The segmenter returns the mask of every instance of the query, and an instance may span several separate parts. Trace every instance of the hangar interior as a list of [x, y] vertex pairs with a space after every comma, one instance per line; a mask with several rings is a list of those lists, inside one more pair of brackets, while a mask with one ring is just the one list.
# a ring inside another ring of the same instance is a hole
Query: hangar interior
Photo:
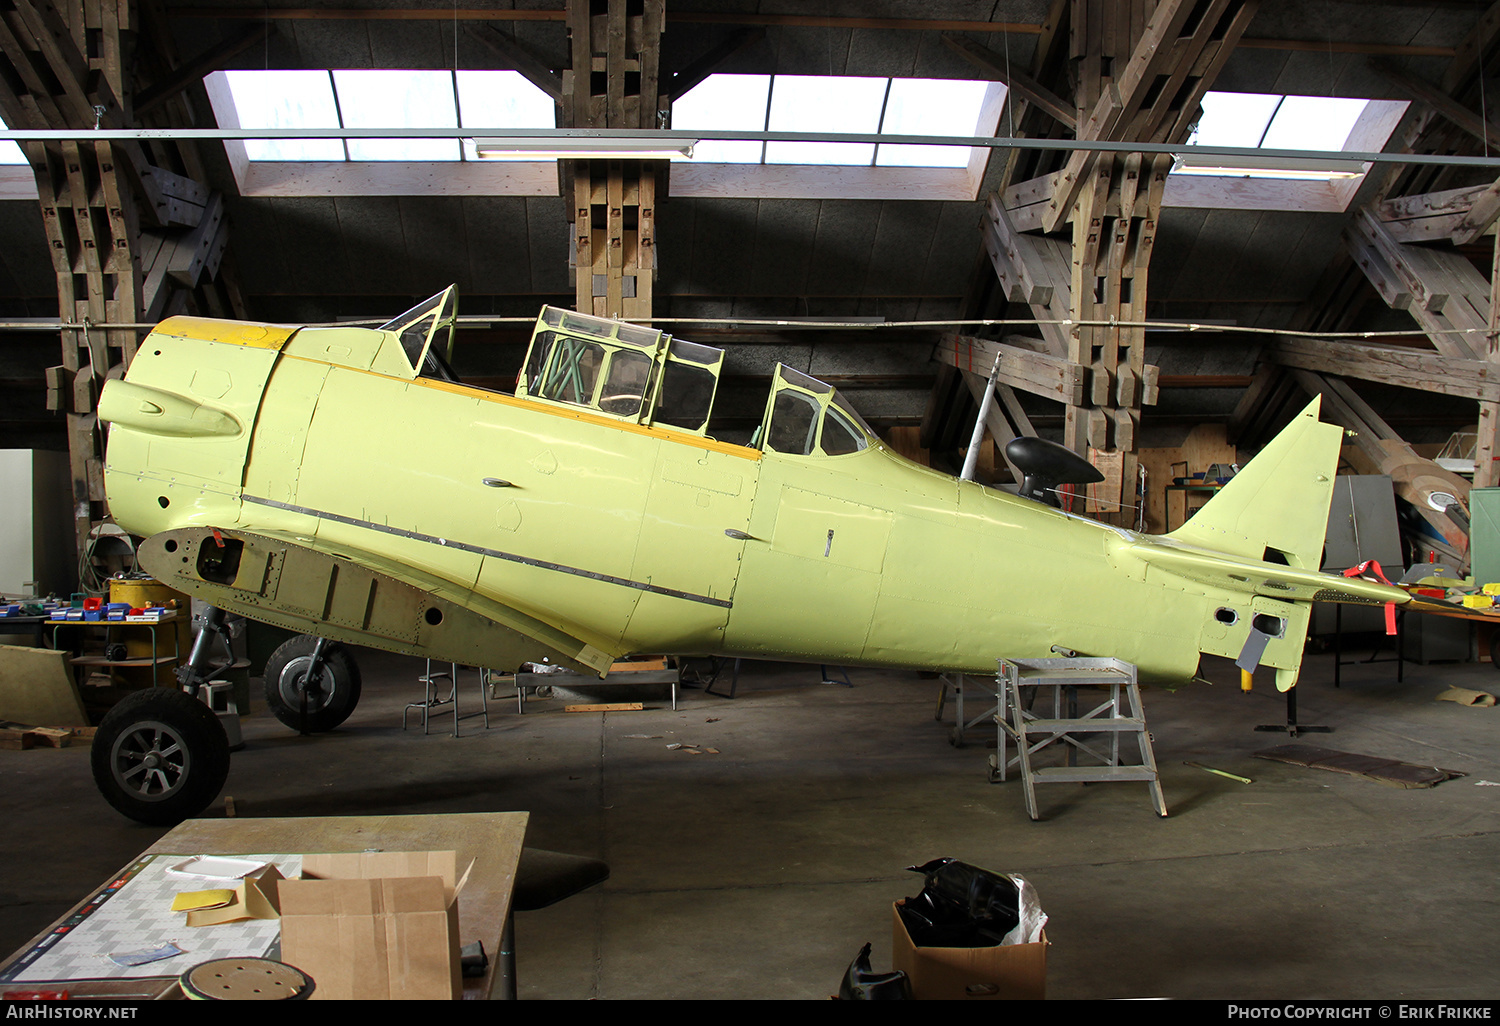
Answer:
[[[171, 316], [319, 326], [384, 325], [452, 284], [458, 297], [451, 372], [467, 385], [511, 392], [543, 306], [632, 322], [725, 350], [709, 434], [731, 447], [756, 446], [768, 392], [792, 372], [832, 386], [884, 448], [931, 469], [1014, 492], [1026, 473], [1010, 442], [1042, 438], [1090, 461], [1101, 480], [1050, 502], [1127, 533], [1178, 529], [1314, 399], [1345, 435], [1321, 569], [1338, 573], [1374, 557], [1391, 579], [1432, 562], [1471, 586], [1435, 591], [1466, 615], [1403, 614], [1399, 659], [1377, 613], [1318, 604], [1295, 690], [1209, 654], [1189, 686], [1144, 689], [1165, 818], [1138, 783], [1045, 786], [1030, 817], [1017, 780], [993, 781], [995, 717], [959, 730], [953, 685], [919, 669], [691, 659], [672, 700], [652, 691], [639, 708], [563, 712], [564, 699], [459, 671], [457, 737], [437, 710], [423, 732], [407, 722], [430, 666], [414, 655], [356, 648], [364, 697], [333, 730], [301, 735], [269, 712], [257, 687], [235, 716], [244, 740], [203, 819], [530, 813], [526, 845], [603, 860], [609, 879], [515, 920], [520, 998], [828, 998], [864, 942], [877, 972], [893, 964], [891, 904], [922, 888], [908, 868], [943, 856], [1031, 881], [1048, 916], [1046, 997], [1492, 999], [1495, 727], [1491, 636], [1481, 585], [1500, 580], [1495, 514], [1500, 182], [1500, 4], [1462, 0], [949, 0], [799, 3], [727, 0], [543, 0], [469, 8], [399, 1], [250, 8], [206, 0], [12, 0], [0, 14], [0, 347], [7, 540], [0, 591], [12, 600], [103, 591], [107, 574], [134, 565], [137, 543], [110, 526], [102, 388], [126, 375], [153, 326]], [[103, 803], [82, 734], [65, 747], [0, 750], [13, 829], [0, 842], [0, 951], [17, 951], [165, 833]], [[1255, 757], [1290, 741], [1448, 772], [1419, 787]], [[996, 606], [1094, 590], [1042, 561], [990, 585]], [[153, 683], [84, 667], [85, 705]], [[696, 144], [675, 159], [567, 146], [685, 139]], [[258, 674], [263, 638], [237, 621], [231, 632]], [[397, 412], [371, 408], [350, 419], [352, 460], [363, 428]], [[984, 713], [983, 688], [968, 680], [969, 712]]]

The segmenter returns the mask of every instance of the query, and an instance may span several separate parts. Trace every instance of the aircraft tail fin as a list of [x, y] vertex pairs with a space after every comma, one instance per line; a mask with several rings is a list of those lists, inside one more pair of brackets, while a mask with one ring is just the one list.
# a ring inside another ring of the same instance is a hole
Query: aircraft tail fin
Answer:
[[1320, 568], [1328, 514], [1343, 431], [1336, 425], [1319, 422], [1320, 398], [1314, 398], [1306, 408], [1182, 527], [1166, 536], [1177, 542], [1248, 558], [1313, 570]]

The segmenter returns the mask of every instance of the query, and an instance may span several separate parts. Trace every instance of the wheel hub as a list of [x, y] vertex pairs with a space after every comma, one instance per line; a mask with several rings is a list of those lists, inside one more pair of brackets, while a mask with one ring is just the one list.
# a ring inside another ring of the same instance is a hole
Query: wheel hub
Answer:
[[319, 711], [328, 704], [332, 696], [332, 689], [324, 685], [332, 675], [327, 667], [323, 667], [317, 679], [310, 681], [307, 676], [313, 662], [310, 655], [291, 660], [282, 671], [278, 684], [284, 703], [289, 707], [300, 708], [305, 695], [309, 712]]
[[191, 759], [186, 746], [175, 730], [158, 721], [144, 721], [121, 733], [112, 746], [110, 765], [116, 783], [138, 800], [152, 802], [164, 800], [178, 792], [187, 780], [191, 766]]

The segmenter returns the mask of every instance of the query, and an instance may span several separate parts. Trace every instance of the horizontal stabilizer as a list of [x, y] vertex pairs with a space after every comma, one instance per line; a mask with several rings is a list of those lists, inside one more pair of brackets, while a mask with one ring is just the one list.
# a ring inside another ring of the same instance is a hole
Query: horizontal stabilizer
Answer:
[[1121, 546], [1120, 550], [1153, 566], [1203, 585], [1289, 601], [1339, 601], [1370, 604], [1403, 603], [1409, 600], [1409, 593], [1399, 588], [1366, 580], [1250, 559], [1233, 557], [1176, 544], [1175, 534], [1170, 540], [1146, 537]]

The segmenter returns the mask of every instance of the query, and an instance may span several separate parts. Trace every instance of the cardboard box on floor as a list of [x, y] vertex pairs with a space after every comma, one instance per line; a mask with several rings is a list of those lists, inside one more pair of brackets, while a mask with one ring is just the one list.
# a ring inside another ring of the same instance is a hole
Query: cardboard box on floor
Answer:
[[280, 882], [282, 960], [308, 974], [315, 983], [314, 999], [460, 999], [462, 995], [457, 897], [466, 882], [472, 863], [458, 880], [455, 851], [304, 855], [301, 879]]
[[903, 902], [893, 904], [893, 968], [907, 973], [914, 998], [928, 1000], [1040, 1000], [1045, 998], [1046, 954], [1048, 943], [1044, 930], [1036, 943], [970, 948], [918, 947], [912, 940], [902, 920], [899, 909]]

